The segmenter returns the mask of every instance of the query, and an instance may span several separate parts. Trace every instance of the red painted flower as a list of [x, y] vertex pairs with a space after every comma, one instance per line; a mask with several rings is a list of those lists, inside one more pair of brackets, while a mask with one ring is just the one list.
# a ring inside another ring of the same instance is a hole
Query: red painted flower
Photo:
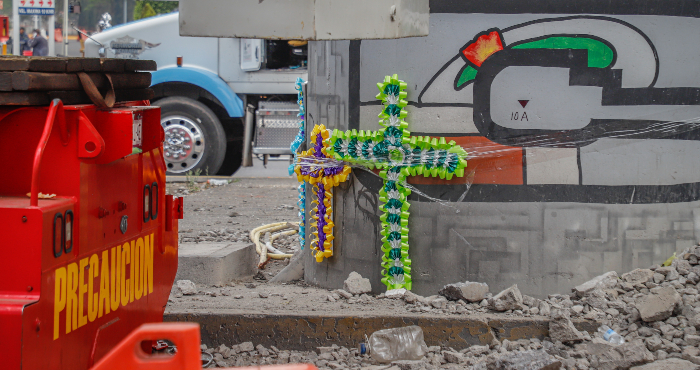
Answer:
[[496, 30], [487, 34], [483, 35], [479, 37], [472, 43], [467, 46], [462, 52], [465, 57], [471, 62], [479, 68], [485, 60], [493, 54], [503, 49], [503, 44], [499, 34]]

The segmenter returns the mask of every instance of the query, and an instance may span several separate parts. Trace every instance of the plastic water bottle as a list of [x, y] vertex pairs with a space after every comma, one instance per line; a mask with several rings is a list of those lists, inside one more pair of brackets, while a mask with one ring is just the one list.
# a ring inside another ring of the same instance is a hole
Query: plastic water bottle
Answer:
[[389, 363], [393, 361], [404, 360], [420, 360], [427, 354], [428, 348], [425, 343], [422, 329], [418, 325], [398, 328], [386, 329], [374, 332], [366, 343], [361, 343], [359, 349], [361, 354], [369, 353], [372, 358], [381, 363]]
[[624, 343], [625, 342], [624, 338], [617, 333], [612, 329], [606, 325], [603, 325], [598, 328], [598, 332], [599, 332], [603, 335], [603, 339], [611, 343], [612, 344], [619, 345]]

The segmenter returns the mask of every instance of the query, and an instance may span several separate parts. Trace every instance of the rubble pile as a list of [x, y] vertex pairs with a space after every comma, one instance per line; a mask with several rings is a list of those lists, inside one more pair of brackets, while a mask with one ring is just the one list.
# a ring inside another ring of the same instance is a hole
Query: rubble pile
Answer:
[[[344, 288], [328, 292], [327, 301], [343, 301], [348, 304], [371, 304], [379, 299], [401, 302], [410, 312], [467, 315], [474, 313], [496, 313], [521, 316], [544, 316], [549, 318], [549, 336], [543, 339], [523, 339], [516, 341], [494, 339], [489, 345], [473, 346], [460, 351], [450, 348], [430, 347], [428, 355], [418, 361], [398, 361], [391, 364], [379, 364], [367, 355], [360, 355], [357, 350], [334, 346], [318, 348], [318, 352], [283, 351], [245, 343], [229, 348], [225, 346], [206, 350], [214, 356], [216, 366], [242, 366], [296, 362], [313, 363], [321, 369], [469, 369], [484, 370], [507, 369], [594, 369], [613, 370], [700, 369], [700, 293], [696, 285], [700, 280], [700, 246], [687, 249], [667, 266], [654, 265], [647, 269], [638, 269], [618, 276], [617, 272], [608, 272], [574, 288], [571, 294], [551, 294], [545, 300], [523, 295], [515, 284], [493, 296], [485, 283], [463, 282], [445, 286], [438, 295], [424, 297], [403, 289], [390, 290], [376, 297], [371, 296], [370, 281], [353, 272], [345, 282]], [[571, 319], [587, 320], [609, 327], [624, 338], [624, 344], [616, 345], [605, 339], [602, 332], [591, 333], [577, 330]]]
[[[451, 369], [461, 369], [470, 368], [482, 370], [491, 369], [559, 369], [562, 363], [544, 350], [541, 341], [534, 339], [519, 341], [519, 343], [504, 344], [515, 350], [502, 352], [494, 351], [488, 346], [473, 346], [461, 351], [437, 346], [429, 347], [427, 355], [421, 360], [402, 360], [382, 365], [367, 354], [360, 355], [358, 349], [342, 347], [335, 345], [328, 347], [318, 347], [316, 351], [298, 351], [280, 350], [273, 346], [267, 348], [261, 345], [254, 346], [250, 341], [229, 347], [222, 345], [212, 349], [202, 344], [202, 351], [211, 354], [214, 358], [210, 367], [220, 367], [270, 365], [293, 363], [313, 363], [320, 369], [406, 370]], [[514, 349], [528, 348], [520, 351]]]
[[[671, 357], [663, 360], [654, 361], [653, 355], [639, 342], [626, 343], [615, 347], [600, 340], [585, 344], [578, 344], [573, 347], [534, 338], [529, 340], [495, 342], [491, 345], [474, 346], [458, 351], [453, 349], [436, 346], [429, 347], [427, 355], [421, 360], [399, 360], [385, 365], [375, 361], [369, 354], [360, 355], [358, 349], [336, 346], [320, 347], [315, 351], [307, 351], [281, 350], [273, 346], [268, 348], [248, 342], [228, 347], [224, 344], [212, 349], [202, 344], [202, 351], [213, 355], [213, 361], [209, 367], [233, 367], [295, 363], [312, 363], [320, 369], [406, 370], [455, 369], [490, 370], [547, 370], [570, 369], [692, 370], [699, 370], [700, 366], [686, 360]], [[586, 357], [595, 357], [595, 362], [591, 363]]]

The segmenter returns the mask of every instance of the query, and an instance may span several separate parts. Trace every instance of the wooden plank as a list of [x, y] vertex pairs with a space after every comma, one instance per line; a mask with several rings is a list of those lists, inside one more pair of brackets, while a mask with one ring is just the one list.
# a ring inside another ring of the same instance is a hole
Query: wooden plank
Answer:
[[[12, 89], [19, 91], [84, 90], [77, 74], [48, 73], [17, 71], [12, 73]], [[110, 74], [112, 81], [115, 90], [148, 88], [151, 83], [151, 74], [148, 72], [131, 73]], [[110, 86], [105, 74], [99, 73], [88, 73], [88, 74], [98, 89], [106, 89]]]
[[0, 71], [24, 71], [47, 72], [96, 72], [100, 71], [114, 73], [121, 73], [125, 71], [155, 71], [157, 68], [156, 62], [149, 60], [143, 60], [111, 58], [106, 58], [44, 57], [6, 56], [0, 56]]
[[12, 91], [12, 72], [0, 72], [0, 91]]
[[[0, 106], [48, 106], [54, 98], [61, 99], [65, 105], [88, 104], [92, 104], [88, 96], [82, 91], [52, 91], [48, 92], [0, 92]], [[132, 89], [128, 90], [119, 90], [115, 91], [116, 102], [150, 100], [154, 98], [154, 91], [151, 89]]]
[[157, 71], [157, 65], [155, 61], [151, 60], [127, 59], [124, 66], [125, 71]]
[[100, 58], [101, 67], [101, 71], [106, 72], [116, 73], [120, 73], [124, 72], [125, 59], [109, 58]]
[[0, 59], [0, 71], [9, 71], [24, 70], [28, 70], [29, 66], [28, 57], [6, 56], [2, 56]]
[[44, 72], [66, 72], [66, 63], [65, 59], [60, 58], [46, 57], [29, 57], [29, 71]]
[[76, 74], [52, 73], [17, 71], [12, 73], [12, 84], [13, 90], [21, 91], [74, 90], [79, 90], [83, 88]]
[[[68, 105], [81, 104], [93, 104], [87, 95], [81, 91], [52, 91], [47, 93], [50, 99], [54, 99], [57, 98], [62, 100], [64, 104]], [[154, 93], [152, 89], [131, 89], [127, 90], [116, 90], [115, 93], [116, 102], [150, 100], [154, 98]]]
[[41, 105], [49, 105], [51, 101], [48, 95], [44, 92], [0, 92], [0, 105], [20, 106]]
[[[111, 74], [110, 76], [115, 90], [140, 89], [148, 88], [151, 84], [152, 76], [150, 72], [136, 72], [134, 73]], [[99, 89], [102, 85], [105, 89], [109, 86], [106, 77], [102, 74], [89, 74], [98, 87]]]
[[98, 72], [102, 70], [102, 66], [99, 58], [77, 58], [67, 58], [67, 65], [66, 72]]
[[42, 57], [30, 57], [8, 56], [2, 56], [0, 59], [0, 71], [14, 71], [21, 70], [26, 71], [49, 72], [66, 72], [66, 61], [64, 58]]

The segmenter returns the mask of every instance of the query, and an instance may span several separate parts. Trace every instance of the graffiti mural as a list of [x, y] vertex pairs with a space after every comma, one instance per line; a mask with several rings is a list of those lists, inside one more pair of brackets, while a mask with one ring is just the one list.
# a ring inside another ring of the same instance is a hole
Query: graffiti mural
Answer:
[[[508, 1], [476, 2], [431, 1], [430, 35], [422, 38], [349, 42], [347, 64], [336, 63], [336, 72], [346, 68], [347, 92], [339, 92], [348, 108], [347, 119], [330, 128], [371, 130], [376, 123], [376, 83], [389, 68], [409, 81], [407, 106], [413, 135], [445, 136], [467, 150], [469, 176], [450, 180], [416, 177], [407, 181], [419, 191], [410, 196], [412, 214], [410, 224], [414, 292], [431, 294], [444, 284], [466, 279], [489, 282], [494, 291], [517, 282], [523, 291], [534, 296], [556, 291], [567, 292], [572, 286], [608, 270], [625, 271], [663, 261], [674, 252], [697, 242], [700, 230], [700, 115], [700, 49], [691, 47], [700, 35], [700, 20], [692, 7], [673, 6], [656, 15], [648, 3], [623, 8], [576, 0], [558, 9], [535, 2], [517, 6]], [[336, 213], [337, 238], [354, 242], [339, 249], [352, 258], [323, 272], [311, 271], [316, 283], [335, 285], [333, 274], [347, 274], [376, 259], [382, 242], [361, 231], [371, 227], [375, 219], [358, 210], [373, 209], [364, 202], [377, 202], [358, 195], [379, 192], [382, 182], [374, 174], [358, 172], [344, 192], [341, 212]], [[320, 57], [310, 69], [330, 67]], [[520, 14], [500, 14], [501, 9], [519, 9]], [[366, 270], [375, 283], [381, 278]]]

